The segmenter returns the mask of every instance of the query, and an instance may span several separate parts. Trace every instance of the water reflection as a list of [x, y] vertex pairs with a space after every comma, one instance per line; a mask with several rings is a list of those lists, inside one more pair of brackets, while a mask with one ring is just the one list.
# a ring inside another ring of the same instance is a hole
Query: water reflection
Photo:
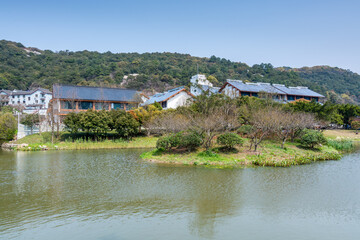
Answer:
[[[305, 225], [311, 222], [322, 224], [337, 224], [347, 226], [355, 225], [360, 227], [360, 190], [358, 186], [360, 165], [357, 160], [359, 155], [351, 155], [343, 160], [289, 168], [215, 169], [200, 167], [174, 167], [158, 164], [149, 164], [139, 159], [140, 150], [99, 150], [95, 151], [0, 152], [0, 236], [19, 238], [33, 234], [40, 240], [38, 233], [42, 233], [45, 239], [64, 227], [71, 228], [74, 235], [81, 229], [88, 228], [89, 236], [80, 235], [78, 239], [99, 239], [101, 235], [111, 239], [116, 239], [124, 234], [129, 238], [150, 238], [158, 233], [176, 233], [175, 239], [192, 238], [216, 238], [228, 236], [229, 226], [233, 227], [233, 234], [229, 238], [254, 231], [256, 224], [271, 226], [272, 221], [296, 226], [301, 223]], [[347, 234], [360, 232], [350, 229], [346, 229]], [[62, 232], [57, 238], [67, 238]], [[141, 231], [135, 231], [141, 225]]]

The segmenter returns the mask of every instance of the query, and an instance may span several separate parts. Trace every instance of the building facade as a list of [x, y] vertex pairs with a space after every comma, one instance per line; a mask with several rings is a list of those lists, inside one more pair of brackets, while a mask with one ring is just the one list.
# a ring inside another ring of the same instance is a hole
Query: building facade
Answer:
[[130, 110], [137, 107], [146, 100], [148, 99], [146, 96], [135, 90], [128, 89], [99, 87], [79, 86], [57, 85], [53, 85], [53, 98], [52, 100], [54, 112], [58, 115], [66, 115], [71, 112], [78, 112], [85, 111], [90, 109], [95, 110], [106, 110], [117, 109]]
[[0, 90], [0, 100], [3, 105], [18, 106], [22, 106], [25, 112], [32, 113], [40, 110], [47, 109], [52, 98], [52, 92], [47, 89], [41, 88], [36, 88], [28, 91], [16, 90], [11, 91], [9, 90]]
[[233, 97], [248, 96], [259, 97], [262, 95], [267, 95], [272, 98], [276, 101], [281, 102], [290, 102], [302, 99], [310, 101], [314, 100], [314, 101], [318, 102], [325, 97], [324, 96], [311, 90], [306, 87], [287, 87], [284, 85], [279, 84], [261, 83], [256, 83], [244, 82], [240, 80], [227, 80], [227, 82], [220, 88], [219, 92], [233, 98]]

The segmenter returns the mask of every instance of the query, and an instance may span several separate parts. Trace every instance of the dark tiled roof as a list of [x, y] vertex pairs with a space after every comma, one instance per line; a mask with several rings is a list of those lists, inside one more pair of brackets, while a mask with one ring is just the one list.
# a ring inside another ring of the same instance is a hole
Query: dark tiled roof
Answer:
[[242, 81], [238, 80], [227, 80], [227, 83], [231, 84], [233, 86], [241, 91], [246, 92], [253, 92], [257, 93], [262, 92], [277, 94], [285, 94], [284, 92], [272, 86], [271, 84], [267, 83], [243, 83]]
[[14, 91], [6, 90], [0, 90], [1, 91], [3, 91], [9, 94], [10, 95], [30, 95], [37, 91], [40, 91], [46, 94], [52, 94], [52, 92], [47, 89], [41, 88], [34, 88], [36, 89], [26, 90], [28, 91], [20, 90], [12, 90]]
[[0, 93], [3, 92], [7, 94], [7, 95], [11, 95], [12, 91], [8, 90], [2, 90], [4, 89], [0, 90]]
[[287, 87], [283, 85], [279, 84], [273, 84], [273, 86], [289, 95], [303, 96], [314, 97], [324, 97], [324, 96], [311, 90], [306, 87], [302, 87], [298, 86], [299, 87]]
[[83, 86], [79, 86], [57, 85], [53, 85], [53, 98], [68, 99], [84, 100], [103, 101], [126, 102], [140, 102], [139, 96], [136, 90], [116, 88], [95, 87]]

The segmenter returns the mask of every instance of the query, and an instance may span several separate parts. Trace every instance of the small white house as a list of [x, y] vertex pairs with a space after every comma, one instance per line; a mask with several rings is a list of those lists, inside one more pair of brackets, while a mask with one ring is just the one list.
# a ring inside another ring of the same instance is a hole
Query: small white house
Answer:
[[218, 93], [218, 92], [220, 88], [214, 87], [213, 88], [213, 84], [209, 81], [207, 80], [206, 76], [201, 74], [199, 74], [192, 76], [192, 78], [190, 80], [191, 85], [190, 89], [190, 93], [194, 95], [195, 96], [197, 96], [201, 94], [205, 91], [209, 91], [211, 93]]
[[158, 93], [150, 97], [143, 105], [148, 105], [152, 104], [156, 102], [160, 103], [163, 109], [170, 109], [170, 108], [174, 109], [180, 106], [183, 106], [187, 104], [194, 96], [183, 87], [177, 87], [179, 88], [172, 89], [162, 93]]

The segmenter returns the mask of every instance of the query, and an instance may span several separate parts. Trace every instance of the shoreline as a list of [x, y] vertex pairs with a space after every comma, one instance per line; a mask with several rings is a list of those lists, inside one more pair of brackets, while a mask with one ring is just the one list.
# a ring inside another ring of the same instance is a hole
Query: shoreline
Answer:
[[[18, 151], [36, 151], [59, 150], [80, 150], [113, 149], [143, 149], [146, 151], [140, 155], [140, 158], [150, 163], [174, 165], [195, 166], [205, 166], [222, 168], [225, 167], [251, 167], [260, 166], [287, 167], [295, 165], [301, 165], [319, 161], [323, 161], [336, 160], [340, 159], [346, 150], [350, 152], [357, 149], [360, 144], [358, 140], [358, 134], [351, 139], [338, 136], [339, 130], [326, 130], [326, 134], [329, 141], [341, 142], [343, 140], [352, 142], [350, 149], [342, 149], [335, 146], [325, 145], [315, 149], [303, 148], [296, 142], [286, 142], [285, 148], [281, 148], [278, 141], [270, 140], [265, 140], [256, 153], [249, 150], [249, 143], [246, 139], [244, 146], [238, 148], [237, 151], [227, 152], [223, 152], [215, 145], [211, 152], [201, 148], [193, 152], [186, 152], [179, 150], [171, 152], [164, 152], [156, 149], [157, 137], [149, 136], [145, 136], [135, 137], [131, 140], [116, 139], [114, 140], [92, 141], [77, 140], [71, 141], [63, 141], [52, 144], [44, 141], [43, 135], [35, 134], [7, 144], [7, 149]], [[350, 132], [343, 131], [344, 135]], [[334, 134], [338, 135], [335, 140]]]

